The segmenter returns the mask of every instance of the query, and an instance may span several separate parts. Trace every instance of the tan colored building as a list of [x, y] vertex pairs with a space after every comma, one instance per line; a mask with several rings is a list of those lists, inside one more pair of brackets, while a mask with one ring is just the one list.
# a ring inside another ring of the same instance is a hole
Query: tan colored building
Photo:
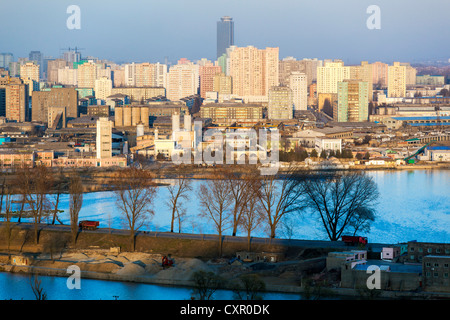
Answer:
[[143, 88], [135, 87], [119, 87], [117, 88], [112, 88], [111, 95], [121, 94], [129, 97], [131, 101], [143, 102], [148, 99], [160, 96], [166, 97], [166, 89], [163, 87], [147, 87]]
[[262, 105], [258, 104], [252, 104], [234, 103], [231, 102], [227, 103], [212, 103], [205, 105], [201, 106], [200, 113], [200, 118], [208, 118], [212, 119], [213, 123], [220, 125], [227, 126], [232, 124], [236, 122], [251, 122], [255, 123], [261, 121], [263, 118], [263, 109]]
[[350, 78], [350, 68], [344, 65], [343, 61], [339, 60], [332, 61], [325, 61], [323, 67], [317, 67], [317, 93], [337, 93], [337, 86], [338, 82], [345, 80]]
[[146, 127], [149, 127], [149, 107], [146, 105], [129, 105], [125, 106], [115, 107], [115, 114], [114, 125], [117, 129], [117, 127], [134, 127], [141, 123]]
[[373, 79], [372, 82], [375, 86], [380, 87], [386, 87], [388, 84], [388, 69], [389, 65], [385, 63], [380, 62], [376, 62], [371, 64], [372, 68], [372, 75]]
[[224, 73], [214, 74], [213, 85], [213, 91], [217, 92], [220, 95], [231, 95], [232, 93], [232, 77], [228, 76]]
[[209, 92], [214, 91], [214, 83], [215, 75], [221, 73], [222, 69], [220, 66], [211, 64], [209, 65], [199, 66], [200, 88], [200, 95], [202, 98], [206, 98], [206, 93]]
[[40, 78], [39, 77], [39, 69], [40, 69], [39, 65], [34, 63], [35, 62], [28, 62], [26, 63], [21, 65], [20, 68], [20, 77], [23, 79], [30, 79], [39, 82]]
[[96, 79], [94, 88], [95, 96], [97, 99], [106, 100], [107, 97], [111, 95], [112, 89], [112, 80], [106, 77], [101, 77], [100, 79]]
[[58, 127], [65, 128], [66, 128], [66, 107], [54, 106], [48, 106], [48, 128], [50, 128], [54, 130], [58, 128]]
[[97, 66], [95, 63], [91, 62], [86, 62], [78, 66], [77, 77], [77, 84], [79, 88], [94, 88], [95, 86], [95, 81], [97, 78]]
[[69, 67], [70, 66], [66, 66], [57, 70], [57, 83], [62, 85], [73, 86], [77, 86], [78, 82], [78, 76], [77, 78], [78, 73], [78, 69], [74, 69]]
[[96, 149], [97, 159], [103, 159], [108, 158], [106, 159], [112, 158], [112, 133], [113, 123], [106, 117], [101, 117], [97, 120], [96, 131]]
[[246, 47], [237, 47], [230, 51], [230, 60], [229, 74], [232, 78], [232, 90], [233, 94], [241, 98], [246, 97], [263, 96], [267, 97], [271, 87], [279, 85], [279, 47], [274, 48], [258, 49], [252, 46]]
[[62, 59], [55, 59], [53, 60], [49, 60], [47, 66], [47, 81], [53, 83], [59, 83], [58, 80], [58, 70], [60, 69], [64, 69], [68, 64], [66, 60]]
[[307, 110], [308, 100], [308, 90], [307, 86], [308, 84], [307, 77], [306, 73], [305, 73], [295, 71], [290, 74], [289, 78], [289, 82], [288, 87], [292, 90], [293, 98], [294, 110]]
[[398, 62], [394, 62], [393, 65], [388, 67], [388, 97], [406, 97], [406, 66], [402, 65]]
[[197, 92], [199, 85], [199, 66], [194, 64], [191, 61], [186, 63], [180, 63], [176, 65], [170, 67], [167, 77], [167, 90], [166, 95], [167, 99], [172, 101], [176, 101], [189, 96], [197, 94]]
[[49, 91], [37, 91], [33, 92], [32, 99], [32, 121], [38, 121], [48, 123], [48, 107], [51, 106], [66, 107], [66, 118], [78, 118], [78, 91], [74, 88], [53, 88]]
[[293, 119], [293, 92], [289, 87], [285, 86], [274, 86], [269, 91], [268, 114], [268, 118], [272, 120], [278, 120]]
[[362, 61], [360, 66], [350, 66], [350, 79], [359, 80], [365, 82], [367, 82], [368, 86], [368, 95], [369, 101], [373, 101], [373, 66], [366, 61]]
[[30, 121], [30, 113], [28, 108], [29, 100], [29, 96], [28, 87], [23, 81], [18, 78], [10, 78], [9, 82], [5, 88], [5, 115], [8, 120], [14, 120], [18, 122], [23, 122]]

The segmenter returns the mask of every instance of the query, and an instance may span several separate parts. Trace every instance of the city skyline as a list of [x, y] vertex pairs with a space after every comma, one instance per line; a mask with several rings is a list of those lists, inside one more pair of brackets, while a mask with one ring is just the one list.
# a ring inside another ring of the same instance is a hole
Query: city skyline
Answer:
[[[12, 52], [15, 59], [28, 56], [31, 51], [41, 51], [44, 56], [59, 57], [63, 48], [74, 47], [84, 48], [81, 53], [85, 56], [93, 56], [119, 63], [132, 62], [164, 62], [166, 56], [171, 63], [183, 57], [192, 60], [204, 58], [216, 60], [216, 23], [222, 16], [230, 16], [235, 24], [235, 45], [243, 47], [252, 45], [258, 48], [280, 47], [280, 59], [290, 56], [298, 58], [341, 59], [347, 64], [356, 64], [363, 60], [388, 62], [399, 61], [449, 60], [441, 52], [449, 51], [449, 44], [439, 41], [450, 23], [443, 15], [450, 7], [450, 3], [432, 2], [426, 6], [432, 8], [435, 3], [440, 8], [431, 14], [417, 2], [407, 2], [403, 0], [392, 3], [380, 0], [377, 4], [381, 10], [381, 30], [367, 29], [366, 22], [371, 15], [365, 12], [372, 2], [350, 0], [341, 2], [323, 1], [319, 4], [304, 3], [288, 0], [275, 3], [265, 2], [262, 7], [258, 1], [234, 1], [212, 5], [207, 1], [199, 0], [189, 4], [178, 0], [163, 3], [130, 1], [126, 4], [116, 1], [108, 1], [108, 14], [104, 14], [104, 2], [89, 3], [83, 0], [77, 2], [81, 12], [81, 30], [69, 30], [65, 24], [70, 14], [65, 12], [72, 3], [63, 0], [50, 6], [35, 1], [21, 0], [13, 3], [4, 3], [0, 18], [2, 26], [0, 33], [0, 52]], [[20, 9], [21, 16], [7, 14]], [[20, 25], [20, 29], [7, 27], [15, 24]]]

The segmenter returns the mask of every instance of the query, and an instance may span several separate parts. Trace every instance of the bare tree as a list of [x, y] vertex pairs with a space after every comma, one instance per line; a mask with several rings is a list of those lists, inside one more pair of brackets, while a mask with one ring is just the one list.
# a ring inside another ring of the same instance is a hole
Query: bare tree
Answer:
[[198, 300], [212, 300], [213, 295], [216, 291], [224, 286], [225, 280], [221, 276], [209, 271], [208, 272], [200, 270], [193, 273], [191, 279], [194, 284], [193, 294], [198, 296]]
[[264, 216], [259, 200], [259, 195], [261, 187], [261, 180], [255, 175], [247, 178], [248, 179], [247, 198], [241, 218], [241, 224], [246, 232], [247, 236], [247, 247], [248, 251], [251, 251], [251, 233], [261, 225], [264, 220]]
[[4, 214], [3, 212], [4, 221], [3, 226], [7, 243], [7, 249], [8, 255], [10, 252], [11, 241], [12, 229], [12, 225], [11, 220], [12, 216], [11, 205], [12, 198], [11, 189], [7, 186], [3, 185], [2, 188], [2, 192], [1, 196], [2, 200], [1, 199], [2, 203], [0, 211], [4, 208]]
[[70, 179], [69, 190], [69, 212], [73, 245], [75, 246], [79, 230], [78, 222], [79, 220], [79, 213], [81, 209], [83, 200], [83, 188], [80, 176], [74, 174]]
[[32, 169], [27, 166], [16, 169], [15, 173], [15, 177], [14, 184], [20, 195], [20, 207], [18, 215], [18, 223], [21, 223], [22, 216], [25, 209], [26, 204], [29, 203], [30, 196], [32, 193]]
[[251, 186], [250, 184], [253, 180], [247, 176], [248, 177], [243, 177], [237, 173], [229, 171], [224, 172], [224, 177], [228, 184], [229, 191], [232, 199], [232, 210], [231, 214], [232, 222], [232, 236], [236, 236], [238, 227], [241, 222], [243, 213], [246, 209], [246, 205], [249, 198], [251, 194]]
[[136, 233], [154, 213], [149, 207], [152, 203], [156, 194], [156, 188], [151, 175], [148, 171], [141, 169], [130, 167], [119, 172], [115, 180], [115, 193], [117, 205], [130, 231], [130, 239], [132, 252], [135, 250], [135, 237]]
[[181, 225], [182, 217], [185, 212], [182, 206], [183, 205], [182, 200], [188, 200], [188, 194], [192, 189], [190, 180], [183, 177], [179, 177], [176, 181], [174, 185], [169, 185], [167, 188], [169, 192], [169, 197], [167, 201], [167, 205], [168, 205], [172, 212], [171, 219], [171, 231], [169, 232], [174, 232], [174, 228], [175, 220], [178, 220], [179, 232], [181, 232]]
[[355, 222], [359, 214], [366, 210], [371, 210], [379, 195], [376, 184], [371, 177], [367, 176], [364, 172], [348, 172], [325, 176], [317, 174], [303, 184], [303, 189], [305, 193], [304, 201], [307, 205], [318, 213], [328, 237], [332, 241], [337, 241], [345, 230], [350, 226], [352, 221]]
[[353, 235], [355, 235], [360, 231], [364, 232], [368, 232], [370, 231], [370, 227], [372, 222], [375, 221], [375, 211], [373, 208], [369, 208], [361, 207], [355, 211], [355, 213], [351, 220], [349, 222], [349, 226], [353, 228]]
[[42, 286], [41, 281], [36, 274], [31, 277], [30, 275], [30, 283], [33, 293], [35, 296], [36, 300], [47, 300], [47, 294]]
[[53, 199], [51, 202], [53, 209], [52, 225], [53, 225], [58, 221], [61, 225], [62, 223], [58, 217], [58, 213], [62, 211], [58, 209], [60, 198], [60, 196], [63, 192], [65, 188], [66, 184], [66, 183], [63, 178], [62, 173], [61, 171], [60, 171], [57, 178], [54, 180], [53, 187], [54, 191], [53, 195]]
[[201, 215], [208, 218], [213, 224], [218, 234], [219, 240], [219, 256], [222, 256], [222, 240], [223, 232], [230, 227], [230, 218], [229, 208], [232, 202], [229, 191], [229, 185], [226, 180], [220, 179], [213, 179], [205, 182], [200, 186], [199, 195], [201, 206], [203, 210]]
[[274, 175], [267, 175], [262, 178], [262, 184], [259, 195], [261, 205], [270, 230], [270, 238], [275, 238], [277, 227], [284, 216], [290, 213], [302, 211], [305, 207], [301, 201], [299, 200], [303, 194], [303, 191], [301, 187], [304, 175], [295, 169], [295, 167], [292, 167], [285, 173]]
[[38, 244], [39, 240], [39, 232], [38, 227], [40, 224], [44, 215], [48, 208], [48, 201], [47, 196], [50, 189], [50, 185], [48, 182], [52, 179], [48, 169], [44, 165], [39, 165], [32, 169], [31, 174], [31, 183], [32, 187], [31, 189], [32, 193], [28, 194], [29, 200], [29, 204], [33, 218], [35, 234], [35, 244]]

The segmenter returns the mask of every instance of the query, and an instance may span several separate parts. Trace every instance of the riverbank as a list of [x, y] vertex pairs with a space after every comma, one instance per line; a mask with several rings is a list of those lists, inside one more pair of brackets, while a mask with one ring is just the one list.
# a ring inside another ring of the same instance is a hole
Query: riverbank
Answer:
[[[256, 263], [247, 263], [235, 265], [230, 265], [226, 260], [204, 261], [194, 258], [183, 258], [173, 257], [174, 263], [173, 267], [163, 268], [160, 263], [161, 255], [136, 252], [130, 252], [114, 254], [105, 250], [71, 250], [62, 254], [56, 259], [46, 254], [40, 254], [33, 259], [32, 265], [13, 265], [7, 262], [12, 261], [5, 255], [0, 255], [0, 272], [19, 273], [42, 276], [52, 276], [68, 278], [73, 273], [66, 271], [68, 267], [76, 265], [81, 269], [81, 287], [83, 279], [127, 282], [193, 288], [194, 282], [190, 279], [196, 271], [212, 272], [222, 276], [226, 281], [224, 290], [233, 290], [235, 282], [244, 274], [258, 274], [266, 286], [266, 292], [272, 292], [298, 294], [300, 299], [366, 299], [373, 298], [368, 291], [357, 290], [338, 287], [337, 274], [326, 274], [322, 272], [313, 273], [305, 272], [310, 276], [300, 279], [294, 270], [316, 270], [323, 262], [323, 257], [272, 264], [267, 262], [264, 268]], [[384, 299], [428, 299], [433, 298], [433, 294], [427, 293], [384, 291], [379, 291], [375, 298]], [[317, 279], [325, 276], [329, 282], [327, 286], [320, 285], [311, 287], [305, 279]]]

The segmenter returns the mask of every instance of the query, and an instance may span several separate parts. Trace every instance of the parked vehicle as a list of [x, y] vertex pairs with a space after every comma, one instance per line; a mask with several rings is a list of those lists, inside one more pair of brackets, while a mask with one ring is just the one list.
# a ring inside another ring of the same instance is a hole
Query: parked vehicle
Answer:
[[83, 230], [96, 230], [99, 225], [99, 221], [92, 221], [84, 220], [79, 222], [79, 227]]
[[364, 245], [368, 243], [367, 237], [355, 236], [342, 236], [342, 241], [348, 245], [355, 245], [362, 244]]

